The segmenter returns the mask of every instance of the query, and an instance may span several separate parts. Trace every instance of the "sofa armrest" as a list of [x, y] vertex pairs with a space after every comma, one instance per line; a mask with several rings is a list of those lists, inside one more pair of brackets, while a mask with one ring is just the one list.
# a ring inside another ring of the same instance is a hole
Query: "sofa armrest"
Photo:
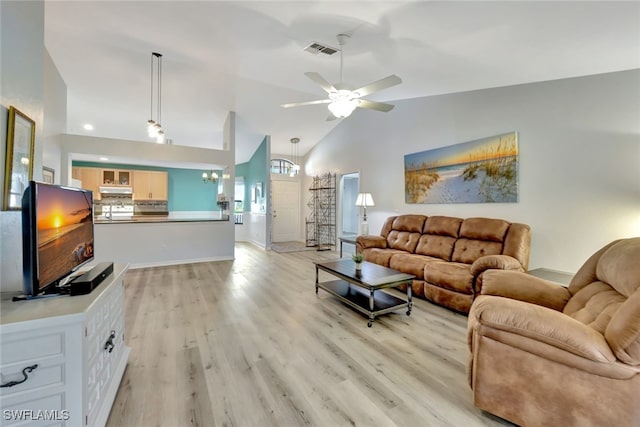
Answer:
[[475, 300], [470, 313], [470, 322], [481, 327], [487, 327], [525, 337], [593, 361], [612, 363], [616, 358], [603, 335], [592, 328], [560, 312], [544, 307], [520, 301], [488, 295], [481, 295]]
[[374, 248], [381, 248], [383, 249], [387, 247], [387, 242], [385, 238], [381, 236], [369, 235], [359, 235], [356, 239], [356, 244], [357, 252], [360, 253], [363, 249]]
[[500, 296], [534, 304], [552, 309], [558, 311], [562, 311], [571, 296], [568, 289], [553, 282], [542, 279], [522, 272], [512, 271], [491, 270], [483, 273], [481, 295], [489, 295]]
[[523, 272], [524, 268], [518, 260], [508, 255], [485, 255], [473, 262], [470, 268], [470, 272], [474, 277], [478, 277], [483, 272], [490, 269], [509, 270], [514, 270]]

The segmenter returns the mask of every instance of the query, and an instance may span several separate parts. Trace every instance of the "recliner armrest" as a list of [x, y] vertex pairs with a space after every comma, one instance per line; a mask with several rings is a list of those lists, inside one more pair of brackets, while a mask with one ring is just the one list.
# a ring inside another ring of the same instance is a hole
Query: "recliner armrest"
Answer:
[[485, 255], [473, 262], [470, 268], [470, 272], [474, 277], [478, 277], [483, 272], [490, 269], [509, 270], [514, 270], [524, 272], [524, 268], [518, 260], [508, 255]]
[[558, 311], [562, 311], [567, 303], [571, 295], [568, 289], [553, 282], [542, 279], [522, 272], [497, 270], [489, 270], [483, 273], [482, 282], [481, 295], [492, 295], [505, 297], [549, 308]]
[[614, 362], [616, 358], [603, 335], [592, 328], [562, 313], [548, 308], [511, 299], [485, 295], [480, 295], [472, 306], [470, 314], [470, 324], [496, 329], [525, 337], [596, 362]]
[[373, 248], [383, 248], [381, 249], [387, 248], [387, 242], [385, 238], [381, 236], [369, 235], [359, 235], [356, 239], [356, 247], [360, 253], [362, 249]]

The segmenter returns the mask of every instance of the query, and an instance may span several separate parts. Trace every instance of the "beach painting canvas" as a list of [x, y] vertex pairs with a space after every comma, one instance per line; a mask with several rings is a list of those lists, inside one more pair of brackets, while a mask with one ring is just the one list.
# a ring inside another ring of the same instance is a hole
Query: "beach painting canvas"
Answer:
[[518, 201], [518, 144], [516, 131], [505, 134], [406, 155], [404, 156], [405, 178], [405, 201], [409, 204], [490, 203], [513, 203]]

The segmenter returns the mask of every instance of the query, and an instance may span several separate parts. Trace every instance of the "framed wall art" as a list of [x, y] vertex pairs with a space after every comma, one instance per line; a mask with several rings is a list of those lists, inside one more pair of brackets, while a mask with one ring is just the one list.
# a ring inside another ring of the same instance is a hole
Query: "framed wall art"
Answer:
[[54, 169], [47, 167], [43, 166], [43, 170], [42, 174], [44, 182], [50, 184], [54, 184], [55, 178], [55, 173]]
[[519, 161], [517, 132], [512, 132], [500, 135], [406, 155], [404, 157], [405, 191], [405, 203], [410, 204], [489, 203], [513, 203], [518, 201], [518, 179]]
[[10, 105], [9, 110], [9, 115], [7, 137], [7, 144], [4, 187], [3, 210], [20, 210], [22, 194], [33, 177], [33, 166], [35, 134], [35, 122], [23, 113], [18, 110], [14, 107]]

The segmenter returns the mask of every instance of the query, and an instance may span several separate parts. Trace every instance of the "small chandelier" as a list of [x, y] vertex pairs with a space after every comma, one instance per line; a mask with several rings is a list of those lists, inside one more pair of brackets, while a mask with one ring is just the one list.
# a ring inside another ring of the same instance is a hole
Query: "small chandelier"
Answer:
[[[161, 117], [161, 94], [162, 90], [161, 86], [162, 70], [162, 54], [156, 52], [152, 52], [151, 61], [151, 80], [150, 78], [151, 85], [150, 118], [147, 122], [147, 130], [149, 138], [155, 138], [157, 143], [165, 143], [165, 134], [160, 123]], [[156, 98], [157, 104], [156, 113], [156, 120], [153, 119], [154, 103], [154, 62], [157, 62], [157, 94]]]
[[202, 178], [203, 182], [208, 183], [216, 183], [218, 180], [219, 176], [212, 170], [209, 175], [207, 172], [203, 172], [202, 174]]

